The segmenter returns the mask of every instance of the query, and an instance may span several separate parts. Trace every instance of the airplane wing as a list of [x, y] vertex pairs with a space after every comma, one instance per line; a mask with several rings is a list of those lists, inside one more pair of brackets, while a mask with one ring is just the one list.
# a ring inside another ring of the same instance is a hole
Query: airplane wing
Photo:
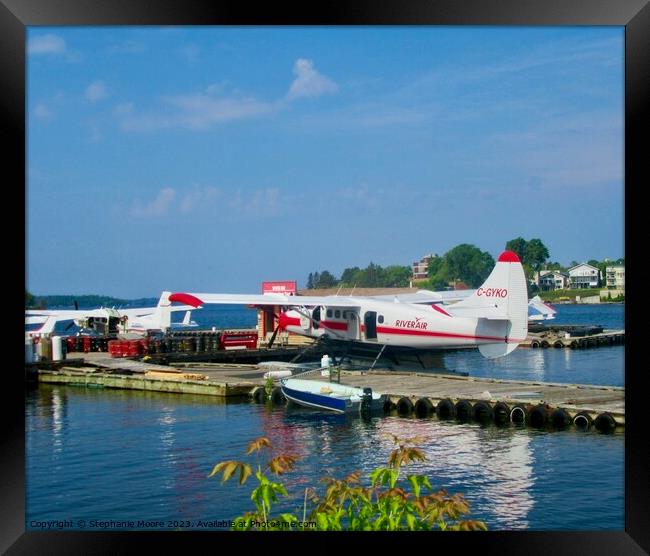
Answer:
[[96, 310], [25, 310], [26, 317], [53, 317], [58, 320], [69, 320], [92, 316], [104, 316]]
[[[120, 316], [126, 316], [130, 318], [142, 317], [152, 315], [157, 311], [158, 307], [151, 307], [147, 308], [121, 309], [118, 310]], [[180, 305], [176, 306], [171, 306], [167, 309], [172, 312], [192, 310], [196, 308], [195, 306], [185, 305]]]
[[309, 306], [324, 305], [334, 307], [357, 308], [361, 306], [359, 301], [353, 298], [341, 296], [292, 296], [280, 294], [227, 294], [205, 293], [192, 293], [185, 295], [190, 295], [207, 304], [234, 304], [260, 306]]
[[387, 301], [394, 301], [398, 303], [420, 304], [447, 303], [452, 303], [463, 299], [470, 296], [475, 290], [460, 290], [440, 291], [420, 290], [414, 293], [372, 296], [372, 299]]

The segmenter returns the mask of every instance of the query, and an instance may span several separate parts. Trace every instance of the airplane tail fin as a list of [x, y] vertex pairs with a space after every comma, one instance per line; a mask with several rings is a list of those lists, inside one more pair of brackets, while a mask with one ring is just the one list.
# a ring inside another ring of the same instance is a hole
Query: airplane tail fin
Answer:
[[526, 279], [523, 267], [517, 255], [511, 251], [504, 251], [499, 257], [493, 270], [486, 280], [470, 297], [447, 307], [447, 310], [455, 316], [471, 316], [479, 318], [477, 335], [504, 338], [500, 342], [480, 344], [479, 349], [483, 356], [490, 358], [503, 356], [511, 352], [527, 337], [528, 325], [528, 303]]
[[171, 328], [171, 311], [172, 301], [169, 299], [173, 292], [163, 291], [159, 300], [156, 310], [152, 315], [152, 319], [155, 323], [156, 327], [159, 327], [162, 331]]
[[[199, 309], [203, 305], [201, 300], [187, 293], [174, 293], [167, 291], [163, 291], [157, 306], [156, 310], [152, 316], [159, 328], [163, 330], [171, 328], [171, 324], [172, 302], [179, 302]], [[182, 325], [192, 326], [191, 315], [191, 311], [187, 310]]]

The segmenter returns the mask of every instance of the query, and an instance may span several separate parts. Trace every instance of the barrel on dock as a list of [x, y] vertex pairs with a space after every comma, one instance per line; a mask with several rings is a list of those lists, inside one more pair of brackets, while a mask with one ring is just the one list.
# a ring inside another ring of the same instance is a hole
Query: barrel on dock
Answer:
[[571, 424], [572, 420], [568, 413], [564, 409], [560, 408], [556, 408], [550, 415], [550, 422], [553, 427], [557, 429], [563, 429]]
[[403, 397], [398, 400], [397, 405], [397, 411], [399, 415], [410, 415], [414, 410], [414, 405], [410, 398], [406, 397]]
[[525, 424], [528, 422], [529, 404], [515, 404], [510, 411], [510, 421], [517, 424]]
[[267, 397], [267, 393], [265, 388], [263, 387], [257, 387], [252, 391], [252, 396], [253, 400], [257, 403], [263, 403], [266, 401]]
[[590, 414], [586, 411], [581, 411], [574, 416], [573, 421], [575, 427], [580, 430], [587, 430], [591, 427], [593, 423], [593, 419]]
[[415, 412], [416, 416], [421, 417], [427, 417], [435, 412], [435, 408], [433, 404], [429, 398], [424, 397], [417, 400], [414, 407]]
[[455, 415], [455, 407], [452, 401], [447, 398], [439, 401], [436, 407], [436, 413], [439, 419], [453, 419]]
[[278, 387], [274, 387], [271, 393], [271, 399], [274, 404], [280, 405], [286, 403], [286, 398], [283, 393], [281, 387], [277, 386]]
[[614, 431], [617, 425], [617, 424], [613, 416], [609, 412], [605, 412], [598, 415], [595, 420], [594, 423], [595, 428], [600, 432], [610, 433]]
[[494, 421], [498, 425], [504, 425], [510, 423], [510, 407], [504, 402], [497, 402], [493, 408]]
[[492, 422], [494, 417], [494, 413], [493, 409], [490, 404], [484, 401], [478, 401], [473, 405], [472, 412], [473, 417], [475, 421], [485, 424], [485, 423]]
[[538, 404], [532, 408], [529, 412], [529, 423], [532, 427], [539, 428], [546, 426], [550, 413], [550, 409], [547, 405], [543, 404]]
[[467, 400], [461, 399], [454, 406], [456, 418], [460, 421], [468, 421], [472, 416], [473, 412], [471, 403]]

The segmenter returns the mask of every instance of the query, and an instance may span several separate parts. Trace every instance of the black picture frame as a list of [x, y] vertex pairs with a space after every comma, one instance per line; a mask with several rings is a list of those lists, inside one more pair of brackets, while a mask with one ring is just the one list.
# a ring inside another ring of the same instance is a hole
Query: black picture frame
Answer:
[[[6, 190], [20, 191], [20, 183], [26, 186], [25, 143], [25, 27], [45, 25], [139, 25], [229, 24], [336, 25], [608, 25], [625, 26], [625, 228], [632, 247], [645, 241], [645, 234], [636, 240], [636, 211], [643, 210], [642, 195], [645, 171], [644, 137], [648, 129], [648, 101], [650, 94], [650, 7], [647, 0], [489, 0], [422, 0], [385, 4], [366, 0], [357, 2], [283, 5], [161, 0], [154, 3], [137, 0], [0, 0], [0, 58], [2, 62], [2, 86], [0, 90], [5, 136], [11, 139], [5, 144], [5, 168], [9, 170]], [[648, 526], [650, 522], [648, 444], [644, 427], [644, 365], [634, 356], [641, 330], [635, 327], [636, 282], [634, 269], [638, 259], [634, 250], [626, 253], [627, 289], [631, 303], [626, 305], [626, 369], [625, 532], [499, 532], [444, 535], [414, 539], [433, 552], [452, 550], [459, 555], [469, 550], [496, 551], [507, 554], [578, 554], [601, 555], [650, 553]], [[286, 533], [271, 542], [265, 535], [185, 532], [177, 535], [170, 533], [117, 533], [25, 532], [25, 483], [24, 406], [21, 341], [16, 327], [6, 341], [18, 360], [4, 369], [7, 383], [2, 404], [4, 414], [1, 451], [0, 496], [3, 510], [0, 522], [0, 550], [9, 554], [128, 553], [151, 549], [151, 542], [162, 543], [167, 552], [197, 550], [197, 540], [214, 550], [227, 550], [223, 543], [240, 542], [248, 550], [285, 549]], [[327, 550], [327, 544], [345, 542], [351, 550], [371, 549], [380, 543], [381, 552], [409, 550], [412, 536], [319, 535], [318, 548]], [[4, 234], [8, 249], [7, 262], [25, 260], [14, 240], [16, 222], [6, 221]], [[18, 323], [23, 311], [17, 294], [11, 302], [11, 313]], [[551, 508], [547, 511], [572, 511], [570, 499], [564, 508]], [[310, 548], [303, 538], [294, 535], [292, 540]], [[598, 474], [598, 461], [593, 462], [593, 472]], [[5, 204], [5, 213], [10, 212], [12, 204]]]

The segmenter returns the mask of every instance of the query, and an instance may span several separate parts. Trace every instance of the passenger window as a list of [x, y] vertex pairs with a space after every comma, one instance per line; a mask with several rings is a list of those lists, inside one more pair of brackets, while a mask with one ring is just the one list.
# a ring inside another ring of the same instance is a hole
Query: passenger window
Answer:
[[327, 317], [330, 318], [332, 317], [332, 310], [330, 309], [328, 309], [326, 315], [327, 313]]
[[384, 323], [384, 317], [383, 315], [379, 315], [378, 318], [378, 322], [380, 323]]
[[340, 318], [340, 314], [341, 314], [340, 310], [335, 310], [335, 313], [334, 314], [336, 319]]

